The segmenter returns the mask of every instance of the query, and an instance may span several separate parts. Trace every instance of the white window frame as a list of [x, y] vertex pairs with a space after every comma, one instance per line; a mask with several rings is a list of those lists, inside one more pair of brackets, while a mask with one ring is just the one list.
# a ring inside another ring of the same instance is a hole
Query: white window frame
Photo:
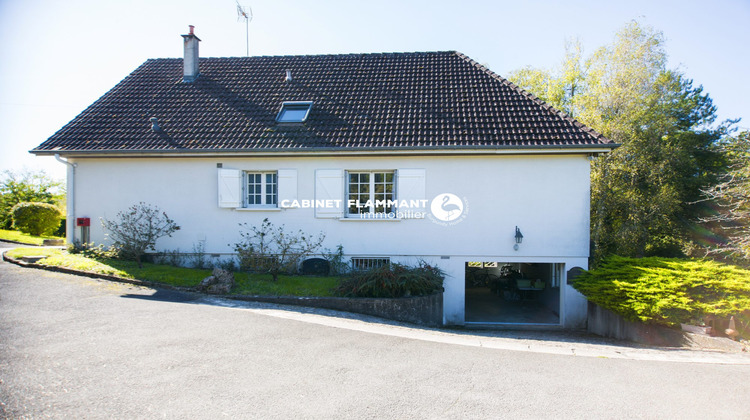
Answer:
[[[279, 204], [279, 176], [278, 171], [243, 171], [243, 208], [278, 208]], [[260, 185], [261, 189], [260, 194], [261, 203], [251, 203], [249, 198], [250, 194], [250, 176], [254, 176], [256, 175], [260, 175]], [[266, 191], [268, 186], [267, 175], [274, 175], [274, 181], [275, 191], [273, 192], [274, 202], [269, 204], [267, 196], [269, 193]]]
[[369, 183], [368, 199], [360, 200], [359, 204], [363, 205], [370, 199], [374, 204], [376, 200], [375, 195], [375, 174], [390, 174], [392, 181], [390, 182], [391, 186], [390, 198], [385, 198], [395, 201], [398, 199], [397, 194], [397, 170], [347, 170], [345, 173], [345, 208], [344, 212], [345, 216], [350, 218], [357, 217], [361, 218], [363, 214], [368, 213], [372, 214], [381, 213], [386, 214], [392, 212], [397, 212], [397, 208], [394, 204], [389, 210], [386, 206], [382, 211], [377, 211], [374, 205], [365, 211], [359, 212], [352, 212], [348, 204], [351, 198], [350, 185], [351, 175], [356, 174], [369, 174]]
[[[278, 123], [287, 124], [302, 123], [306, 121], [309, 115], [313, 105], [313, 101], [293, 101], [289, 102], [283, 102], [281, 107], [277, 115], [276, 120]], [[284, 116], [286, 111], [290, 110], [290, 108], [306, 108], [303, 117], [300, 119], [288, 119], [286, 120], [282, 119]]]

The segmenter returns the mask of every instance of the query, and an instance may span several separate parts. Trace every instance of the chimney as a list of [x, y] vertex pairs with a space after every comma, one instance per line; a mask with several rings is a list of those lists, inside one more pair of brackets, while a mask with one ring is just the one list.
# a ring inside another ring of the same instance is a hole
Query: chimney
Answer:
[[189, 34], [181, 36], [184, 38], [184, 73], [183, 82], [189, 83], [194, 81], [199, 76], [199, 42], [201, 41], [194, 33], [194, 26], [189, 24]]

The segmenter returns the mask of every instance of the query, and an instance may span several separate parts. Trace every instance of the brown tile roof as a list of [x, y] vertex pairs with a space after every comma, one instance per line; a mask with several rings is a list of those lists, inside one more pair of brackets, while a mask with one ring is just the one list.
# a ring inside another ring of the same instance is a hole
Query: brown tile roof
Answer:
[[[421, 53], [403, 53], [216, 58], [200, 58], [200, 76], [192, 83], [182, 83], [182, 59], [153, 59], [147, 61], [32, 152], [37, 153], [95, 152], [230, 151], [374, 149], [387, 148], [399, 149], [567, 147], [613, 147], [612, 142], [529, 94], [458, 52], [425, 52]], [[306, 122], [300, 126], [281, 125], [274, 121], [284, 101], [313, 101], [314, 105]], [[151, 132], [150, 117], [157, 117], [162, 132]], [[292, 82], [285, 82], [287, 68], [292, 74]]]

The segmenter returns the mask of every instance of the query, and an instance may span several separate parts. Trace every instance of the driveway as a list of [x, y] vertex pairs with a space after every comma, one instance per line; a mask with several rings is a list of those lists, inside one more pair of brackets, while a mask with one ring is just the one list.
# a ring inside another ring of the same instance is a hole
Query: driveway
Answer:
[[633, 348], [602, 342], [555, 341], [540, 335], [516, 333], [469, 333], [413, 329], [325, 311], [288, 310], [270, 305], [228, 302], [184, 293], [162, 291], [19, 267], [4, 262], [0, 264], [0, 414], [12, 418], [492, 418], [749, 418], [747, 407], [750, 369], [742, 355], [700, 355]]

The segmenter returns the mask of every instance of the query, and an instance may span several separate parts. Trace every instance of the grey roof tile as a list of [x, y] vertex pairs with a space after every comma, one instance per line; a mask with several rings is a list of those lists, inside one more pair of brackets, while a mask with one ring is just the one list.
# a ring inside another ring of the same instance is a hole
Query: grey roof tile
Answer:
[[[262, 150], [417, 148], [532, 147], [613, 146], [612, 142], [460, 53], [454, 52], [424, 52], [420, 53], [400, 53], [219, 58], [200, 58], [200, 77], [191, 83], [182, 83], [182, 59], [152, 59], [147, 61], [32, 152], [79, 152]], [[279, 125], [275, 119], [283, 101], [314, 101], [307, 123], [297, 126]], [[151, 132], [150, 117], [157, 117], [163, 132]], [[285, 81], [286, 69], [292, 70], [292, 83]]]

